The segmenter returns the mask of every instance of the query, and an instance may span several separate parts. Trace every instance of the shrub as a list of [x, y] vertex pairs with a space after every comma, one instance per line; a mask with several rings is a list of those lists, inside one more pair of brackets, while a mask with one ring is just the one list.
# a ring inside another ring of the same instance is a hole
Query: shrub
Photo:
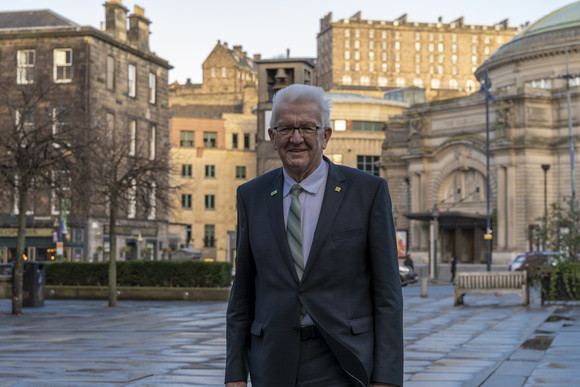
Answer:
[[[117, 263], [117, 286], [148, 286], [187, 287], [225, 287], [230, 285], [232, 279], [230, 263], [220, 262], [207, 262], [185, 261], [181, 262], [163, 261], [122, 261]], [[90, 263], [56, 262], [45, 265], [46, 285], [106, 286], [108, 282], [108, 262]]]

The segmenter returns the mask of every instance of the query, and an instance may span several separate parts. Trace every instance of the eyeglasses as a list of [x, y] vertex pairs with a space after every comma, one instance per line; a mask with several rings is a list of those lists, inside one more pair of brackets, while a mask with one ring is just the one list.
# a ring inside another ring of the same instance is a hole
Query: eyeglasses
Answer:
[[325, 128], [321, 126], [305, 126], [303, 127], [273, 127], [272, 129], [276, 131], [279, 135], [284, 137], [293, 135], [294, 130], [298, 130], [302, 137], [314, 135], [319, 129]]

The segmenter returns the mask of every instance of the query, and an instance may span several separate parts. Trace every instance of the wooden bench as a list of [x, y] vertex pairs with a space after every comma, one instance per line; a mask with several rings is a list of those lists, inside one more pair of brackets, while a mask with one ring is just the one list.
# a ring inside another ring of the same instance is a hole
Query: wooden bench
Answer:
[[515, 272], [465, 272], [457, 273], [454, 289], [454, 306], [463, 304], [463, 299], [465, 294], [492, 294], [517, 293], [521, 295], [523, 305], [529, 305], [529, 293], [527, 281], [527, 271], [517, 271]]

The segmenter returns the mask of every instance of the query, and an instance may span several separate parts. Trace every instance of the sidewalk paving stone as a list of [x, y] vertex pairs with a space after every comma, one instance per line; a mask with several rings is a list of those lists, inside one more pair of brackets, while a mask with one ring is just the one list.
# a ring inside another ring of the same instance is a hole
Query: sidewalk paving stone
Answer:
[[[22, 316], [10, 316], [10, 300], [0, 299], [0, 387], [59, 386], [223, 386], [225, 358], [225, 313], [227, 305], [223, 302], [151, 301], [121, 301], [116, 308], [108, 308], [105, 301], [47, 300], [42, 308], [25, 308]], [[465, 295], [465, 305], [454, 308], [452, 286], [429, 286], [428, 297], [421, 297], [419, 285], [404, 287], [405, 387], [488, 387], [577, 386], [580, 379], [580, 307], [540, 306], [538, 297], [532, 294], [530, 306], [522, 306], [518, 295]]]

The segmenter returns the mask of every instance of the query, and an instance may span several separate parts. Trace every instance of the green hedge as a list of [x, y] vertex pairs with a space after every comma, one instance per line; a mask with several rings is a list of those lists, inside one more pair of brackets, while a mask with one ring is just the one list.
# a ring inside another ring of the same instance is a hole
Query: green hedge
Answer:
[[542, 295], [544, 300], [559, 301], [567, 301], [572, 300], [576, 301], [580, 300], [580, 262], [563, 262], [554, 266], [548, 265], [544, 266], [546, 270], [542, 274], [540, 278], [540, 282], [542, 290]]
[[[207, 262], [185, 261], [181, 262], [163, 261], [122, 261], [117, 263], [117, 286], [155, 286], [178, 287], [223, 287], [230, 286], [232, 279], [231, 264], [223, 262]], [[92, 286], [108, 286], [108, 262], [90, 263], [71, 263], [67, 262], [61, 263], [54, 262], [45, 265], [46, 285]]]

